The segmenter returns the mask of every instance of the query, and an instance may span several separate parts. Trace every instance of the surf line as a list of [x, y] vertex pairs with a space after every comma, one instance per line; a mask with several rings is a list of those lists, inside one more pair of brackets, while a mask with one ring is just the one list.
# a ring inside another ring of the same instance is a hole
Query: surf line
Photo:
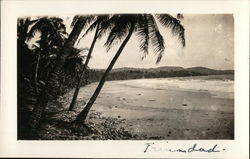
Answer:
[[[213, 153], [222, 152], [217, 148], [218, 144], [216, 144], [212, 146], [209, 148], [204, 148], [195, 143], [191, 146], [187, 148], [182, 149], [180, 148], [174, 149], [166, 147], [168, 146], [163, 146], [163, 147], [158, 145], [153, 142], [151, 143], [145, 143], [144, 153], [151, 152], [174, 152], [187, 153], [198, 152]], [[224, 149], [221, 150], [223, 151], [225, 151], [225, 149]]]

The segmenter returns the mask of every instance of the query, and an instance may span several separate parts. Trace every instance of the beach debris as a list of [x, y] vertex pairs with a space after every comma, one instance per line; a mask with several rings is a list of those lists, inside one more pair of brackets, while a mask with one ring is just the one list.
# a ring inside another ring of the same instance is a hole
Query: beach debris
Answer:
[[153, 121], [153, 119], [151, 118], [149, 118], [146, 120]]
[[169, 137], [172, 133], [170, 130], [167, 135]]
[[120, 114], [119, 116], [118, 114], [118, 118], [121, 118]]
[[155, 99], [149, 99], [151, 100], [147, 100], [150, 101], [155, 101]]
[[146, 135], [146, 138], [158, 140], [161, 139], [165, 138], [164, 137], [160, 136], [155, 136], [147, 137]]
[[119, 97], [119, 100], [125, 100], [127, 99], [123, 97]]
[[127, 122], [126, 121], [126, 119], [121, 119], [121, 123]]
[[183, 103], [182, 106], [187, 106], [187, 104], [185, 103]]
[[136, 95], [142, 95], [140, 93]]

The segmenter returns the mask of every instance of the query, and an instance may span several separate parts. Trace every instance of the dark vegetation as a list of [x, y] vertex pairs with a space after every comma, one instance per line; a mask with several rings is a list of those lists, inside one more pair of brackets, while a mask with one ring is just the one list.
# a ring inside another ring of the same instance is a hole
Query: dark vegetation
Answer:
[[[147, 69], [143, 68], [123, 68], [113, 69], [110, 73], [110, 74], [107, 78], [107, 80], [123, 80], [134, 79], [153, 78], [160, 78], [177, 77], [198, 76], [216, 75], [227, 74], [234, 74], [234, 70], [216, 70], [203, 67], [184, 68], [180, 67], [173, 67], [167, 66], [165, 67], [151, 68]], [[89, 81], [94, 82], [99, 81], [104, 71], [105, 70], [99, 69], [92, 69], [88, 71]]]
[[[28, 124], [31, 120], [31, 115], [34, 114], [34, 111], [39, 100], [45, 100], [40, 97], [46, 89], [45, 87], [49, 85], [49, 80], [56, 67], [59, 58], [64, 45], [66, 45], [66, 39], [69, 38], [64, 24], [62, 19], [53, 17], [50, 18], [46, 17], [39, 17], [33, 20], [27, 17], [28, 18], [21, 18], [17, 20], [17, 54], [18, 76], [18, 139], [30, 139], [30, 127]], [[76, 82], [79, 78], [79, 73], [82, 69], [82, 62], [84, 57], [78, 56], [81, 50], [76, 48], [70, 48], [70, 55], [65, 58], [63, 64], [58, 70], [57, 75], [52, 78], [50, 91], [52, 97], [49, 102], [56, 106], [61, 104], [57, 102], [57, 98], [67, 92], [70, 88], [74, 87]], [[28, 44], [38, 33], [40, 37], [35, 46], [29, 47]], [[41, 118], [42, 112], [37, 116], [36, 114], [33, 118], [38, 118], [37, 122]], [[52, 107], [49, 111], [59, 110]], [[83, 85], [87, 83], [85, 79], [82, 82]], [[31, 136], [36, 136], [35, 134]]]

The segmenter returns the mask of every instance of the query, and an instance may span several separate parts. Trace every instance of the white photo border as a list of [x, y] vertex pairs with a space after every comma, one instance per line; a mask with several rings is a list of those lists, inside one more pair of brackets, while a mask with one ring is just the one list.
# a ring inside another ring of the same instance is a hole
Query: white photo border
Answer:
[[[150, 0], [120, 1], [106, 0], [96, 1], [94, 0], [78, 1], [9, 1], [1, 1], [1, 96], [0, 119], [0, 157], [74, 157], [97, 158], [248, 158], [249, 153], [249, 1], [245, 0], [235, 1], [211, 1], [207, 0], [199, 1], [176, 1]], [[16, 29], [17, 17], [24, 16], [51, 15], [93, 14], [94, 13], [173, 13], [196, 14], [234, 14], [235, 34], [234, 38], [235, 60], [235, 140], [132, 140], [114, 141], [110, 140], [104, 141], [25, 141], [17, 140], [17, 94], [16, 33]], [[226, 150], [216, 153], [204, 153], [196, 152], [192, 153], [168, 152], [155, 152], [143, 153], [146, 147], [145, 143], [152, 143], [173, 148], [184, 148], [196, 143], [205, 147], [213, 146], [218, 143], [218, 148]]]

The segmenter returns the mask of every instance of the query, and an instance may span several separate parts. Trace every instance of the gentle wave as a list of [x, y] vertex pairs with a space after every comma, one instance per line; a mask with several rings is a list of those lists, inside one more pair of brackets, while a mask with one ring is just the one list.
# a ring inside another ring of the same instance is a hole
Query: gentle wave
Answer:
[[132, 87], [138, 87], [150, 89], [167, 90], [179, 90], [194, 91], [205, 92], [209, 92], [215, 96], [216, 97], [229, 98], [233, 98], [234, 92], [234, 81], [230, 80], [225, 81], [219, 80], [214, 80], [194, 79], [186, 79], [166, 78], [162, 78], [160, 79], [142, 79], [136, 80], [116, 81], [120, 84], [121, 84]]

